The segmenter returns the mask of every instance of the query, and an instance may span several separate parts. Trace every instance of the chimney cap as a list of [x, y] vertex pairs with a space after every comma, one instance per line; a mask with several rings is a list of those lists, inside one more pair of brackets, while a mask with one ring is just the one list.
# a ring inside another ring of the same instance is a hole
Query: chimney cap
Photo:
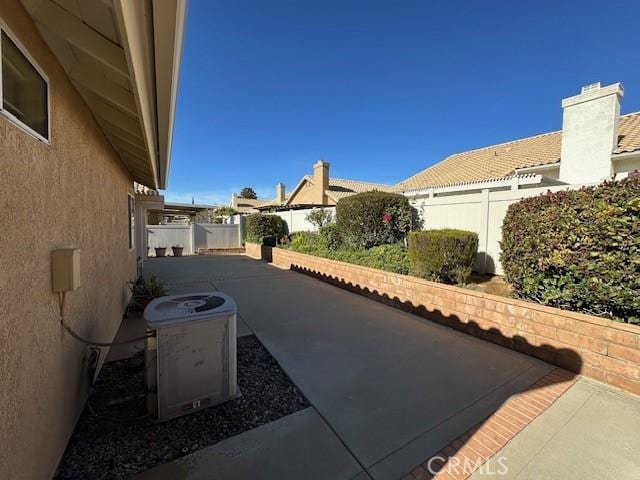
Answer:
[[313, 165], [314, 167], [325, 166], [323, 165], [329, 166], [329, 162], [325, 161], [327, 160], [320, 159]]
[[587, 93], [587, 92], [595, 90], [599, 90], [601, 87], [601, 82], [595, 82], [586, 85], [582, 87], [581, 92], [581, 94]]
[[624, 88], [620, 83], [616, 83], [602, 87], [599, 81], [582, 87], [580, 94], [563, 99], [561, 103], [563, 108], [565, 108], [592, 100], [611, 95], [617, 95], [621, 99], [624, 95]]

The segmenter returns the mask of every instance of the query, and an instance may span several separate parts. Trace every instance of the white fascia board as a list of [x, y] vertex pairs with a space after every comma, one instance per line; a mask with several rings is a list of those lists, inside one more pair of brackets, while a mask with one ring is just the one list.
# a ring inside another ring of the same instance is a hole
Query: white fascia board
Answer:
[[543, 176], [538, 174], [526, 174], [501, 178], [484, 181], [463, 183], [457, 184], [438, 186], [427, 188], [402, 191], [403, 195], [410, 197], [418, 197], [446, 193], [450, 193], [499, 188], [511, 187], [515, 185], [521, 186], [526, 185], [533, 185], [542, 183]]
[[164, 188], [160, 183], [159, 176], [158, 156], [155, 69], [153, 62], [154, 55], [153, 34], [150, 6], [147, 2], [133, 2], [126, 0], [114, 0], [113, 3], [116, 20], [128, 65], [129, 76], [142, 133], [149, 157], [150, 167], [153, 174], [153, 185], [147, 185], [155, 189]]
[[158, 158], [159, 168], [159, 181], [163, 188], [167, 187], [168, 174], [170, 166], [175, 115], [180, 73], [181, 62], [188, 5], [188, 0], [153, 0], [153, 13], [155, 60], [155, 77], [157, 101]]
[[618, 161], [623, 160], [640, 158], [640, 151], [635, 151], [631, 152], [625, 152], [612, 155], [612, 161]]
[[541, 165], [521, 168], [515, 170], [516, 174], [535, 173], [551, 170], [558, 169], [560, 168], [560, 161], [552, 164]]

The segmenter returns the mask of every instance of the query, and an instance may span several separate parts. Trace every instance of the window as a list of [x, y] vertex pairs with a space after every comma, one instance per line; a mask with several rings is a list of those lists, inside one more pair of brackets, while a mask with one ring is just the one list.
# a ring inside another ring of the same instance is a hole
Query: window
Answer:
[[133, 195], [128, 195], [128, 211], [129, 233], [129, 248], [130, 250], [134, 248], [135, 236], [135, 201]]
[[22, 50], [9, 36], [5, 31], [0, 29], [0, 51], [2, 60], [0, 64], [1, 81], [0, 83], [1, 113], [29, 133], [44, 141], [48, 142], [49, 134], [48, 82], [46, 78]]

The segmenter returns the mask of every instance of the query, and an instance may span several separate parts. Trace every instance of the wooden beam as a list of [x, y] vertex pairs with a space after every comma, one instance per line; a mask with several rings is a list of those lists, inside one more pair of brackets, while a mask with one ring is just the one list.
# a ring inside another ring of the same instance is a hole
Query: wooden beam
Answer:
[[105, 65], [128, 77], [129, 73], [125, 55], [123, 48], [114, 43], [86, 24], [81, 19], [49, 0], [38, 3], [30, 3], [25, 5], [36, 21], [51, 32], [67, 41]]
[[70, 77], [92, 92], [132, 115], [137, 117], [137, 113], [132, 93], [106, 78], [103, 73], [78, 62], [69, 73]]

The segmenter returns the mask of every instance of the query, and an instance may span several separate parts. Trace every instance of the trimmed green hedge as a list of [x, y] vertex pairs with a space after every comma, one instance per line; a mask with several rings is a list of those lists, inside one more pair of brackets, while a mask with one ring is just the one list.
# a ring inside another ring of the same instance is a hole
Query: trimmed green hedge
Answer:
[[336, 212], [336, 228], [340, 233], [345, 244], [353, 248], [368, 248], [384, 244], [391, 244], [403, 240], [408, 232], [419, 228], [419, 221], [417, 212], [409, 203], [408, 199], [404, 196], [399, 194], [376, 191], [372, 191], [354, 195], [343, 199], [337, 203]]
[[470, 276], [476, 258], [478, 247], [478, 235], [473, 232], [451, 229], [443, 229], [439, 230], [429, 230], [409, 233], [409, 241], [408, 256], [411, 273], [416, 276], [435, 281], [451, 284], [465, 284]]
[[504, 219], [501, 260], [507, 281], [511, 282], [518, 297], [553, 306], [631, 323], [640, 323], [640, 178], [631, 178], [618, 182], [607, 182], [598, 186], [574, 191], [562, 191], [525, 199], [510, 206]]
[[275, 246], [278, 240], [284, 236], [287, 232], [287, 226], [284, 220], [280, 217], [276, 215], [265, 215], [257, 213], [248, 216], [246, 220], [246, 240], [250, 242]]
[[298, 252], [372, 268], [396, 273], [407, 274], [409, 270], [406, 249], [401, 243], [383, 245], [367, 249], [329, 248], [327, 241], [321, 234], [309, 232], [298, 232], [291, 235], [290, 242], [280, 246]]

